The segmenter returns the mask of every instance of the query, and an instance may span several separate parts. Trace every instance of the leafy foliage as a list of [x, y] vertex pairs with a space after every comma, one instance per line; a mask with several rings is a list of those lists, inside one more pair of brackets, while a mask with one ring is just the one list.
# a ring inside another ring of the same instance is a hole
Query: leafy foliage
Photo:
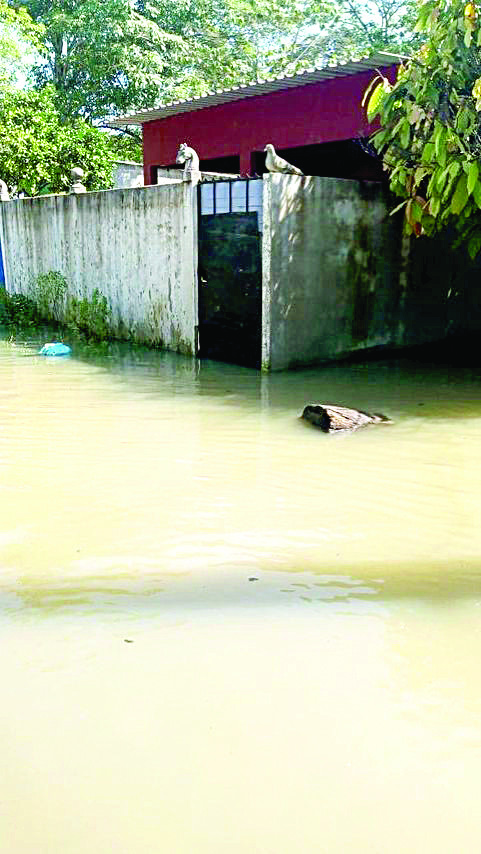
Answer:
[[[285, 73], [292, 73], [329, 60], [344, 60], [380, 49], [412, 50], [415, 0], [234, 0], [24, 0], [24, 4], [35, 23], [41, 27], [42, 58], [33, 74], [36, 88], [51, 84], [55, 90], [57, 107], [64, 120], [79, 115], [95, 123], [107, 122], [113, 116], [160, 103]], [[0, 0], [15, 9], [18, 0]]]
[[40, 318], [35, 300], [30, 297], [20, 294], [9, 294], [5, 288], [0, 288], [0, 325], [11, 327], [33, 327], [38, 323]]
[[410, 55], [419, 45], [419, 38], [414, 31], [418, 6], [417, 0], [341, 0], [336, 6], [336, 14], [328, 29], [331, 35], [332, 52], [336, 59], [348, 59], [354, 56], [367, 55], [375, 51], [383, 51], [397, 52]]
[[71, 331], [89, 339], [100, 341], [109, 338], [111, 311], [107, 298], [96, 288], [93, 292], [91, 298], [86, 296], [79, 298], [68, 295], [68, 282], [60, 272], [51, 270], [47, 273], [37, 276], [33, 285], [32, 298], [37, 310], [38, 315], [42, 320], [59, 322]]
[[35, 296], [35, 300], [40, 316], [47, 321], [57, 321], [61, 319], [63, 311], [65, 307], [68, 286], [65, 278], [61, 273], [54, 271], [49, 271], [48, 273], [39, 275], [36, 279], [34, 292]]
[[[126, 0], [25, 0], [24, 5], [35, 22], [42, 26], [42, 60], [36, 69], [34, 76], [38, 88], [51, 83], [54, 87], [59, 111], [63, 117], [81, 116], [93, 119], [128, 111], [133, 104], [151, 103], [157, 96], [163, 77], [172, 73], [183, 41], [167, 24], [161, 27], [153, 16], [140, 13], [139, 6], [152, 6]], [[15, 6], [18, 0], [7, 0], [10, 6]]]
[[[329, 60], [343, 61], [381, 49], [412, 51], [416, 0], [288, 0], [199, 0], [175, 7], [188, 10], [188, 18], [177, 13], [176, 27], [188, 49], [176, 74], [162, 82], [161, 100], [177, 99], [246, 82], [260, 80], [286, 73], [292, 74], [315, 65], [326, 64]], [[160, 22], [166, 6], [150, 2], [150, 14]]]
[[40, 45], [40, 39], [42, 32], [41, 26], [35, 24], [25, 9], [17, 4], [10, 6], [6, 0], [0, 0], [0, 82], [13, 82], [19, 72], [25, 71], [33, 59], [33, 53]]
[[129, 134], [121, 133], [106, 132], [105, 137], [109, 149], [116, 160], [142, 163], [143, 156], [142, 147], [142, 133], [140, 127], [133, 130], [129, 130]]
[[111, 312], [107, 299], [97, 288], [92, 293], [92, 298], [84, 297], [79, 299], [73, 296], [69, 298], [66, 319], [66, 324], [68, 328], [89, 338], [98, 341], [104, 340], [109, 337]]
[[96, 288], [90, 297], [79, 298], [68, 295], [68, 283], [64, 276], [55, 270], [45, 274], [39, 275], [32, 284], [30, 296], [19, 294], [9, 294], [5, 288], [0, 288], [0, 325], [11, 327], [32, 328], [45, 322], [58, 324], [84, 339], [96, 341], [106, 341], [110, 335], [111, 310], [106, 297]]
[[449, 225], [458, 231], [458, 242], [465, 242], [472, 259], [481, 249], [481, 128], [480, 124], [481, 98], [481, 21], [476, 5], [455, 0], [430, 0], [420, 7], [417, 30], [425, 35], [424, 45], [407, 64], [401, 65], [394, 85], [378, 78], [366, 96], [368, 116], [380, 115], [381, 128], [373, 138], [375, 146], [383, 155], [392, 190], [403, 199], [398, 208], [404, 208], [406, 231], [415, 235], [430, 234]]
[[67, 192], [70, 181], [70, 171], [73, 166], [81, 166], [85, 172], [85, 185], [88, 190], [103, 189], [112, 186], [112, 168], [115, 157], [106, 134], [79, 119], [63, 125], [56, 107], [51, 89], [46, 89], [41, 92], [6, 89], [0, 92], [0, 175], [12, 191], [23, 192], [31, 196], [46, 193]]

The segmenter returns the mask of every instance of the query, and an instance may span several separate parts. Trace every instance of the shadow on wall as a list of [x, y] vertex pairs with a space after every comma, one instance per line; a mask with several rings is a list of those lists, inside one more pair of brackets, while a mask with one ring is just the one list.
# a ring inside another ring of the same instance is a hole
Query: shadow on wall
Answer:
[[[361, 349], [383, 346], [411, 346], [440, 339], [451, 333], [481, 328], [481, 306], [478, 297], [480, 264], [472, 264], [464, 250], [453, 250], [447, 237], [413, 239], [402, 236], [402, 215], [389, 216], [396, 203], [385, 188], [377, 183], [313, 177], [302, 177], [274, 174], [269, 177], [271, 211], [269, 269], [265, 274], [265, 286], [269, 295], [270, 364], [273, 370], [312, 364], [328, 359], [343, 357]], [[264, 353], [264, 366], [268, 360]]]

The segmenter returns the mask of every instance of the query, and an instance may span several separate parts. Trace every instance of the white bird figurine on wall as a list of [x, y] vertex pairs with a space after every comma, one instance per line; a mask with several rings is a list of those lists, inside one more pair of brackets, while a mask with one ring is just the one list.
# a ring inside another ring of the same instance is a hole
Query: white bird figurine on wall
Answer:
[[302, 171], [285, 160], [276, 154], [273, 144], [267, 144], [264, 150], [266, 153], [266, 166], [268, 171], [289, 174], [303, 175]]

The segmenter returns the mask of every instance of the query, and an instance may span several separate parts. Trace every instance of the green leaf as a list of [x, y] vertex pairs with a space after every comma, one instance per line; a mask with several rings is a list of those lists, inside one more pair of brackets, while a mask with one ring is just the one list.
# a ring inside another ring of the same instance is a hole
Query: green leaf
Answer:
[[432, 197], [437, 195], [436, 185], [437, 177], [437, 172], [434, 172], [431, 176], [429, 181], [427, 187], [426, 193], [428, 198], [432, 198]]
[[418, 19], [415, 28], [415, 32], [422, 32], [426, 27], [427, 22], [430, 15], [432, 11], [432, 4], [433, 3], [429, 2], [422, 5], [419, 11], [418, 15]]
[[388, 134], [387, 130], [380, 130], [375, 133], [371, 139], [375, 146], [377, 150], [381, 149], [386, 138]]
[[437, 160], [440, 166], [443, 167], [446, 165], [447, 155], [447, 151], [445, 146], [444, 146], [439, 149], [439, 153], [437, 156]]
[[463, 173], [459, 179], [451, 201], [450, 208], [452, 214], [459, 215], [465, 206], [468, 200], [467, 179]]
[[422, 221], [423, 231], [424, 233], [429, 235], [433, 234], [435, 229], [436, 221], [434, 217], [428, 214], [424, 213]]
[[413, 199], [411, 209], [411, 216], [413, 220], [418, 222], [422, 220], [421, 219], [423, 214], [423, 210], [420, 204], [415, 200]]
[[407, 149], [410, 143], [411, 131], [409, 123], [407, 119], [405, 119], [402, 124], [400, 134], [400, 142], [403, 148]]
[[456, 130], [461, 134], [465, 133], [468, 128], [470, 124], [471, 116], [471, 111], [465, 107], [461, 107], [458, 112], [455, 123]]
[[446, 180], [450, 174], [449, 167], [448, 167], [443, 170], [437, 174], [436, 181], [436, 186], [438, 193], [442, 193], [443, 190], [446, 183]]
[[408, 202], [408, 200], [404, 200], [399, 204], [398, 204], [394, 209], [390, 211], [390, 216], [392, 216], [395, 214], [405, 206]]
[[469, 195], [471, 195], [478, 180], [479, 174], [479, 169], [478, 164], [475, 160], [469, 165], [469, 169], [467, 179], [467, 190]]
[[435, 136], [435, 154], [439, 165], [444, 166], [446, 162], [446, 148], [447, 132], [446, 128], [442, 126], [438, 126], [437, 131], [434, 136]]
[[380, 110], [380, 108], [383, 98], [384, 91], [384, 87], [383, 82], [379, 82], [377, 86], [373, 90], [371, 95], [368, 101], [366, 110], [368, 121], [371, 122]]
[[422, 154], [422, 161], [429, 164], [432, 160], [435, 153], [435, 147], [433, 143], [427, 142], [424, 146]]
[[477, 207], [481, 209], [481, 182], [477, 182], [474, 187], [473, 190], [473, 197]]
[[448, 201], [452, 195], [454, 188], [456, 184], [456, 178], [452, 178], [450, 177], [446, 184], [445, 188], [441, 195], [442, 202], [445, 207], [447, 204], [447, 210], [449, 211]]
[[414, 180], [415, 186], [418, 186], [427, 174], [427, 170], [426, 169], [422, 167], [417, 167], [414, 173]]
[[377, 74], [370, 82], [366, 88], [361, 102], [362, 107], [366, 106], [366, 103], [373, 89], [376, 85], [377, 81], [379, 81], [379, 75]]
[[470, 239], [468, 243], [468, 251], [471, 258], [473, 261], [481, 249], [481, 234], [474, 234]]
[[449, 175], [453, 178], [455, 178], [458, 174], [461, 169], [461, 165], [459, 161], [453, 160], [455, 161], [452, 161], [448, 168]]

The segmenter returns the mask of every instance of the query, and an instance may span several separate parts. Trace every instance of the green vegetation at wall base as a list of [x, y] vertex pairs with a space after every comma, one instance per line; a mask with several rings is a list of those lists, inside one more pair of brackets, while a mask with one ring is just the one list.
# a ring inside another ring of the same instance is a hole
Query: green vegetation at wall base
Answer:
[[35, 280], [31, 289], [31, 296], [20, 294], [10, 294], [4, 289], [0, 289], [0, 324], [11, 329], [28, 329], [39, 328], [45, 323], [58, 325], [62, 331], [83, 340], [99, 342], [111, 339], [111, 310], [106, 297], [96, 287], [91, 296], [78, 297], [68, 296], [68, 283], [61, 273], [52, 270], [47, 273], [39, 275]]
[[86, 297], [81, 298], [69, 297], [66, 315], [66, 325], [68, 329], [85, 337], [97, 341], [107, 340], [110, 336], [110, 325], [111, 311], [106, 298], [99, 290], [95, 288], [90, 299]]
[[14, 327], [29, 328], [34, 328], [41, 321], [35, 301], [29, 297], [21, 294], [9, 294], [4, 288], [0, 288], [0, 325], [10, 328]]

